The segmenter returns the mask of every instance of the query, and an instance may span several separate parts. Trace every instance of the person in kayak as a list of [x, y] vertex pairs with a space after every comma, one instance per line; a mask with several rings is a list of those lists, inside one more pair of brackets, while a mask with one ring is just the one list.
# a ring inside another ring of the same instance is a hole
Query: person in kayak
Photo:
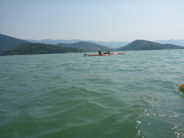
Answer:
[[101, 50], [99, 50], [98, 53], [100, 55], [102, 55]]
[[109, 48], [108, 51], [105, 53], [103, 54], [110, 54]]

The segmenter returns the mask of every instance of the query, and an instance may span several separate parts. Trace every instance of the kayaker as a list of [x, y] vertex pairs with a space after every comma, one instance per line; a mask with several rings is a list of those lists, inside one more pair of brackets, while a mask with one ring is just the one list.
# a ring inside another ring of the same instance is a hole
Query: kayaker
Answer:
[[102, 55], [101, 50], [98, 51], [99, 55]]
[[108, 51], [105, 53], [103, 54], [110, 54], [109, 48]]

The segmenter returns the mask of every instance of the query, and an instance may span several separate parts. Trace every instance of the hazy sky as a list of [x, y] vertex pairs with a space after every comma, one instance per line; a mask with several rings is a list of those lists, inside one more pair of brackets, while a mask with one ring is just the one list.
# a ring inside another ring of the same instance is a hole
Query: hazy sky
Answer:
[[3, 34], [24, 39], [75, 39], [90, 40], [113, 41], [131, 41], [137, 39], [155, 40], [164, 39], [184, 39], [184, 0], [0, 0], [0, 33]]

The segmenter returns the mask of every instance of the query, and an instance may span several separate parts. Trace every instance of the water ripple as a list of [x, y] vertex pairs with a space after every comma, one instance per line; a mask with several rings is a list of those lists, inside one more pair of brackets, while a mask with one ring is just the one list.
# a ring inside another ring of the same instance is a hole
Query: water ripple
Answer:
[[15, 56], [0, 57], [0, 73], [0, 133], [1, 137], [28, 137], [33, 138], [42, 137], [46, 138], [59, 137], [71, 137], [79, 138], [83, 137], [94, 138], [94, 137], [105, 138], [117, 137], [140, 138], [146, 137], [153, 138], [157, 137], [162, 138], [171, 138], [184, 137], [184, 109], [182, 105], [184, 104], [184, 95], [178, 91], [177, 86], [182, 83], [184, 77], [183, 72], [184, 51], [176, 50], [169, 51], [135, 51], [127, 52], [123, 55], [119, 56], [97, 57], [84, 57], [79, 53], [75, 54], [71, 53], [65, 54]]

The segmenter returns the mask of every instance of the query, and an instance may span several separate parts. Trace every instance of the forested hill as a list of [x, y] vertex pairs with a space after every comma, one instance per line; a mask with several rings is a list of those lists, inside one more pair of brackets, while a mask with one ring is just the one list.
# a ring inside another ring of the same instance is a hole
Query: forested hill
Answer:
[[82, 50], [69, 47], [61, 47], [53, 45], [44, 44], [38, 43], [26, 43], [28, 44], [23, 44], [16, 47], [10, 50], [1, 52], [0, 54], [1, 56], [8, 55], [19, 55], [36, 54], [45, 54], [56, 53], [60, 53], [77, 52], [82, 52]]
[[126, 46], [120, 48], [119, 50], [155, 50], [170, 49], [184, 49], [184, 47], [174, 45], [170, 44], [160, 44], [155, 42], [144, 40], [136, 40], [132, 42]]
[[9, 50], [17, 46], [25, 43], [30, 43], [27, 41], [23, 40], [8, 36], [0, 34], [0, 51]]

